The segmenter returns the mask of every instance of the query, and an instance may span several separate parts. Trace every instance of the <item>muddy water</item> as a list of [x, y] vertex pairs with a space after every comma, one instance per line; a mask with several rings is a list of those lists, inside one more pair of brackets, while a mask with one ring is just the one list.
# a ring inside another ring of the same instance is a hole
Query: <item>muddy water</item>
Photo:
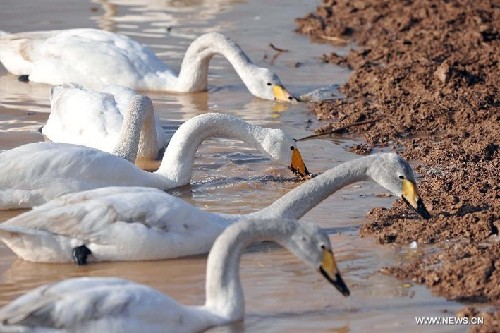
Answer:
[[[241, 267], [246, 300], [246, 316], [244, 322], [210, 330], [210, 332], [354, 332], [372, 330], [388, 332], [412, 331], [457, 331], [457, 327], [438, 326], [420, 327], [415, 324], [415, 316], [430, 315], [445, 315], [442, 310], [453, 311], [461, 305], [431, 296], [426, 289], [396, 280], [378, 272], [381, 267], [413, 255], [413, 250], [385, 248], [377, 245], [372, 239], [360, 239], [357, 231], [370, 207], [389, 205], [394, 198], [380, 198], [375, 195], [386, 191], [372, 183], [359, 183], [345, 189], [328, 199], [305, 216], [304, 220], [313, 221], [331, 230], [331, 237], [338, 261], [352, 293], [350, 298], [343, 298], [317, 274], [282, 249], [262, 245], [253, 249], [243, 257]], [[332, 50], [330, 45], [310, 44], [307, 38], [294, 34], [293, 19], [313, 8], [309, 2], [293, 0], [265, 1], [139, 1], [32, 1], [3, 0], [0, 13], [0, 30], [22, 31], [79, 27], [98, 27], [126, 34], [152, 47], [158, 55], [177, 70], [184, 51], [191, 39], [204, 32], [217, 31], [226, 33], [236, 40], [254, 61], [275, 71], [291, 91], [299, 94], [333, 83], [343, 83], [349, 73], [330, 65], [324, 66], [310, 55]], [[235, 141], [215, 139], [208, 142], [199, 149], [192, 185], [171, 191], [206, 210], [234, 213], [250, 212], [267, 205], [297, 185], [286, 168], [272, 164], [257, 152]], [[10, 250], [0, 244], [0, 306], [35, 286], [73, 276], [119, 276], [150, 285], [167, 293], [186, 304], [203, 303], [206, 258], [202, 256], [183, 259], [156, 262], [104, 263], [78, 268], [71, 264], [35, 264], [17, 260]], [[211, 63], [210, 92], [187, 95], [158, 93], [150, 94], [166, 131], [171, 134], [183, 120], [208, 111], [234, 114], [259, 125], [284, 128], [297, 138], [308, 135], [317, 124], [314, 116], [309, 114], [305, 105], [281, 105], [251, 97], [227, 62], [217, 58]], [[44, 140], [37, 130], [47, 118], [49, 110], [48, 99], [50, 86], [21, 83], [0, 68], [0, 150], [7, 149], [26, 143]], [[302, 141], [299, 145], [310, 171], [319, 172], [356, 157], [343, 149], [351, 142], [334, 139]], [[269, 43], [290, 51], [276, 56]], [[14, 216], [20, 212], [2, 212], [0, 222]]]

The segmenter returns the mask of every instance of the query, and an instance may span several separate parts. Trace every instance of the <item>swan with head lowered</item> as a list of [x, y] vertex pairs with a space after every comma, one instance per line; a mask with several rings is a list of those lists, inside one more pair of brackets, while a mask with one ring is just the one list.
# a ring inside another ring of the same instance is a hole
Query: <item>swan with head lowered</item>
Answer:
[[65, 195], [17, 216], [0, 225], [0, 238], [12, 251], [25, 260], [37, 262], [68, 262], [73, 260], [78, 264], [86, 264], [88, 259], [95, 261], [124, 260], [150, 260], [180, 257], [208, 252], [216, 238], [230, 224], [242, 218], [286, 218], [299, 219], [322, 201], [341, 188], [354, 182], [370, 179], [378, 183], [405, 201], [425, 219], [430, 217], [418, 193], [412, 169], [406, 161], [394, 153], [384, 153], [352, 160], [333, 168], [295, 188], [267, 207], [250, 214], [222, 214], [205, 211], [191, 205], [183, 200], [156, 189], [137, 187], [110, 187]]
[[243, 319], [245, 311], [244, 306], [244, 298], [239, 271], [240, 258], [244, 249], [254, 242], [273, 241], [283, 246], [320, 274], [345, 296], [349, 296], [350, 292], [337, 268], [328, 235], [313, 224], [288, 220], [257, 220], [241, 221], [227, 228], [215, 241], [208, 257], [206, 283], [206, 300], [204, 306], [185, 306], [158, 291], [147, 286], [116, 278], [75, 278], [40, 287], [15, 300], [0, 310], [0, 329], [11, 331], [33, 332], [37, 329], [47, 332], [136, 332], [187, 333], [202, 332], [208, 328]]
[[172, 137], [166, 149], [158, 170], [152, 173], [144, 171], [132, 163], [136, 156], [141, 132], [136, 125], [129, 141], [120, 141], [120, 147], [129, 161], [114, 155], [93, 148], [70, 144], [45, 142], [28, 144], [0, 153], [0, 209], [27, 208], [42, 204], [63, 194], [110, 186], [139, 186], [152, 187], [164, 190], [188, 184], [192, 174], [196, 151], [201, 143], [208, 138], [220, 137], [240, 140], [262, 152], [272, 160], [289, 168], [295, 173], [303, 177], [309, 175], [294, 139], [281, 129], [264, 128], [251, 124], [231, 115], [212, 113], [208, 113], [194, 117], [182, 124]]
[[224, 56], [232, 65], [243, 82], [253, 95], [264, 99], [286, 101], [295, 100], [282, 85], [278, 76], [268, 69], [256, 66], [236, 43], [222, 34], [213, 32], [200, 36], [192, 42], [186, 52], [178, 76], [166, 66], [151, 50], [126, 36], [95, 29], [68, 29], [70, 30], [27, 32], [0, 35], [0, 60], [8, 71], [34, 82], [56, 85], [67, 83], [77, 83], [89, 88], [99, 89], [106, 85], [115, 84], [139, 90], [148, 90], [182, 92], [191, 92], [206, 91], [209, 63], [212, 57], [217, 54]]
[[51, 112], [46, 124], [42, 129], [42, 133], [53, 142], [69, 143], [93, 147], [106, 152], [113, 152], [121, 140], [120, 134], [128, 131], [130, 135], [134, 130], [133, 126], [142, 126], [141, 135], [137, 157], [148, 159], [157, 159], [160, 152], [166, 145], [167, 137], [155, 114], [151, 104], [148, 104], [148, 109], [144, 110], [145, 114], [142, 124], [131, 124], [123, 123], [127, 112], [138, 112], [129, 107], [133, 98], [137, 93], [131, 89], [114, 85], [104, 87], [99, 91], [86, 89], [76, 84], [66, 84], [53, 87], [51, 91]]

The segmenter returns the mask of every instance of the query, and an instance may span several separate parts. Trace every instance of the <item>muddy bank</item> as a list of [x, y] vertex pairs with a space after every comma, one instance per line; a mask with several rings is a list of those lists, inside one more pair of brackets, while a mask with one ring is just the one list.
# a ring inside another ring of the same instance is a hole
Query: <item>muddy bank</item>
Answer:
[[419, 189], [434, 218], [426, 222], [419, 220], [398, 200], [391, 209], [376, 209], [368, 213], [372, 222], [362, 228], [361, 235], [373, 235], [383, 243], [407, 244], [413, 241], [432, 246], [420, 251], [419, 259], [403, 266], [386, 268], [388, 273], [429, 286], [433, 291], [450, 299], [497, 303], [496, 319], [490, 322], [498, 326], [498, 305], [500, 301], [500, 94], [500, 39], [500, 2], [493, 0], [475, 1], [455, 0], [445, 1], [325, 0], [315, 13], [296, 19], [297, 31], [327, 41], [353, 40], [361, 46], [344, 57], [333, 53], [321, 56], [323, 61], [353, 68], [354, 74], [342, 89], [346, 99], [312, 104], [311, 108], [321, 118], [329, 122], [317, 131], [324, 132], [347, 125], [345, 132], [362, 135], [367, 143], [351, 149], [365, 155], [375, 146], [391, 147], [410, 160], [419, 161], [416, 170], [421, 177]]

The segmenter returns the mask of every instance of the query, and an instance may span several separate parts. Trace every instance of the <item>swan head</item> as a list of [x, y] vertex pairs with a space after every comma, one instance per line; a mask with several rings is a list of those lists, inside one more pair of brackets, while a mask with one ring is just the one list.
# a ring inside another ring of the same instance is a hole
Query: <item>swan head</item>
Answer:
[[313, 223], [299, 222], [292, 220], [284, 221], [286, 226], [291, 229], [291, 235], [280, 241], [286, 247], [296, 256], [315, 269], [343, 295], [350, 296], [350, 290], [344, 282], [338, 269], [336, 263], [328, 235]]
[[311, 177], [311, 173], [307, 169], [299, 151], [296, 145], [296, 140], [284, 131], [280, 129], [266, 129], [266, 133], [261, 143], [264, 150], [275, 160], [279, 163], [286, 166], [295, 174], [303, 178]]
[[431, 216], [427, 210], [418, 192], [414, 174], [412, 169], [408, 162], [398, 155], [394, 153], [377, 154], [375, 162], [370, 164], [367, 174], [374, 180], [395, 194], [396, 196], [400, 197], [420, 215], [423, 219], [429, 219]]
[[276, 74], [266, 68], [256, 68], [248, 78], [243, 80], [249, 90], [253, 95], [263, 99], [279, 101], [286, 102], [292, 102], [297, 100], [293, 95], [289, 93], [285, 87], [281, 84], [280, 80]]

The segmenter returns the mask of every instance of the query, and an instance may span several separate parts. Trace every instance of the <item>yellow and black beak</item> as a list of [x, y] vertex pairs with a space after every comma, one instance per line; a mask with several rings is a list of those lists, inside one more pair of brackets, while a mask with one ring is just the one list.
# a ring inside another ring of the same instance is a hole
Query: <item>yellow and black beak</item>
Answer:
[[429, 219], [431, 217], [418, 193], [415, 183], [412, 182], [406, 179], [403, 179], [402, 188], [402, 198], [409, 206], [413, 207], [420, 216], [425, 219]]
[[303, 178], [309, 177], [313, 176], [312, 175], [307, 169], [299, 151], [298, 148], [292, 146], [291, 148], [292, 152], [291, 164], [290, 169], [294, 174], [298, 175]]
[[299, 100], [292, 95], [288, 92], [284, 86], [280, 85], [273, 85], [272, 87], [274, 98], [274, 100], [278, 101], [293, 102], [293, 101], [297, 102]]
[[335, 259], [331, 250], [324, 248], [323, 249], [322, 265], [319, 268], [320, 273], [344, 296], [350, 296], [350, 291], [346, 285], [336, 267]]

